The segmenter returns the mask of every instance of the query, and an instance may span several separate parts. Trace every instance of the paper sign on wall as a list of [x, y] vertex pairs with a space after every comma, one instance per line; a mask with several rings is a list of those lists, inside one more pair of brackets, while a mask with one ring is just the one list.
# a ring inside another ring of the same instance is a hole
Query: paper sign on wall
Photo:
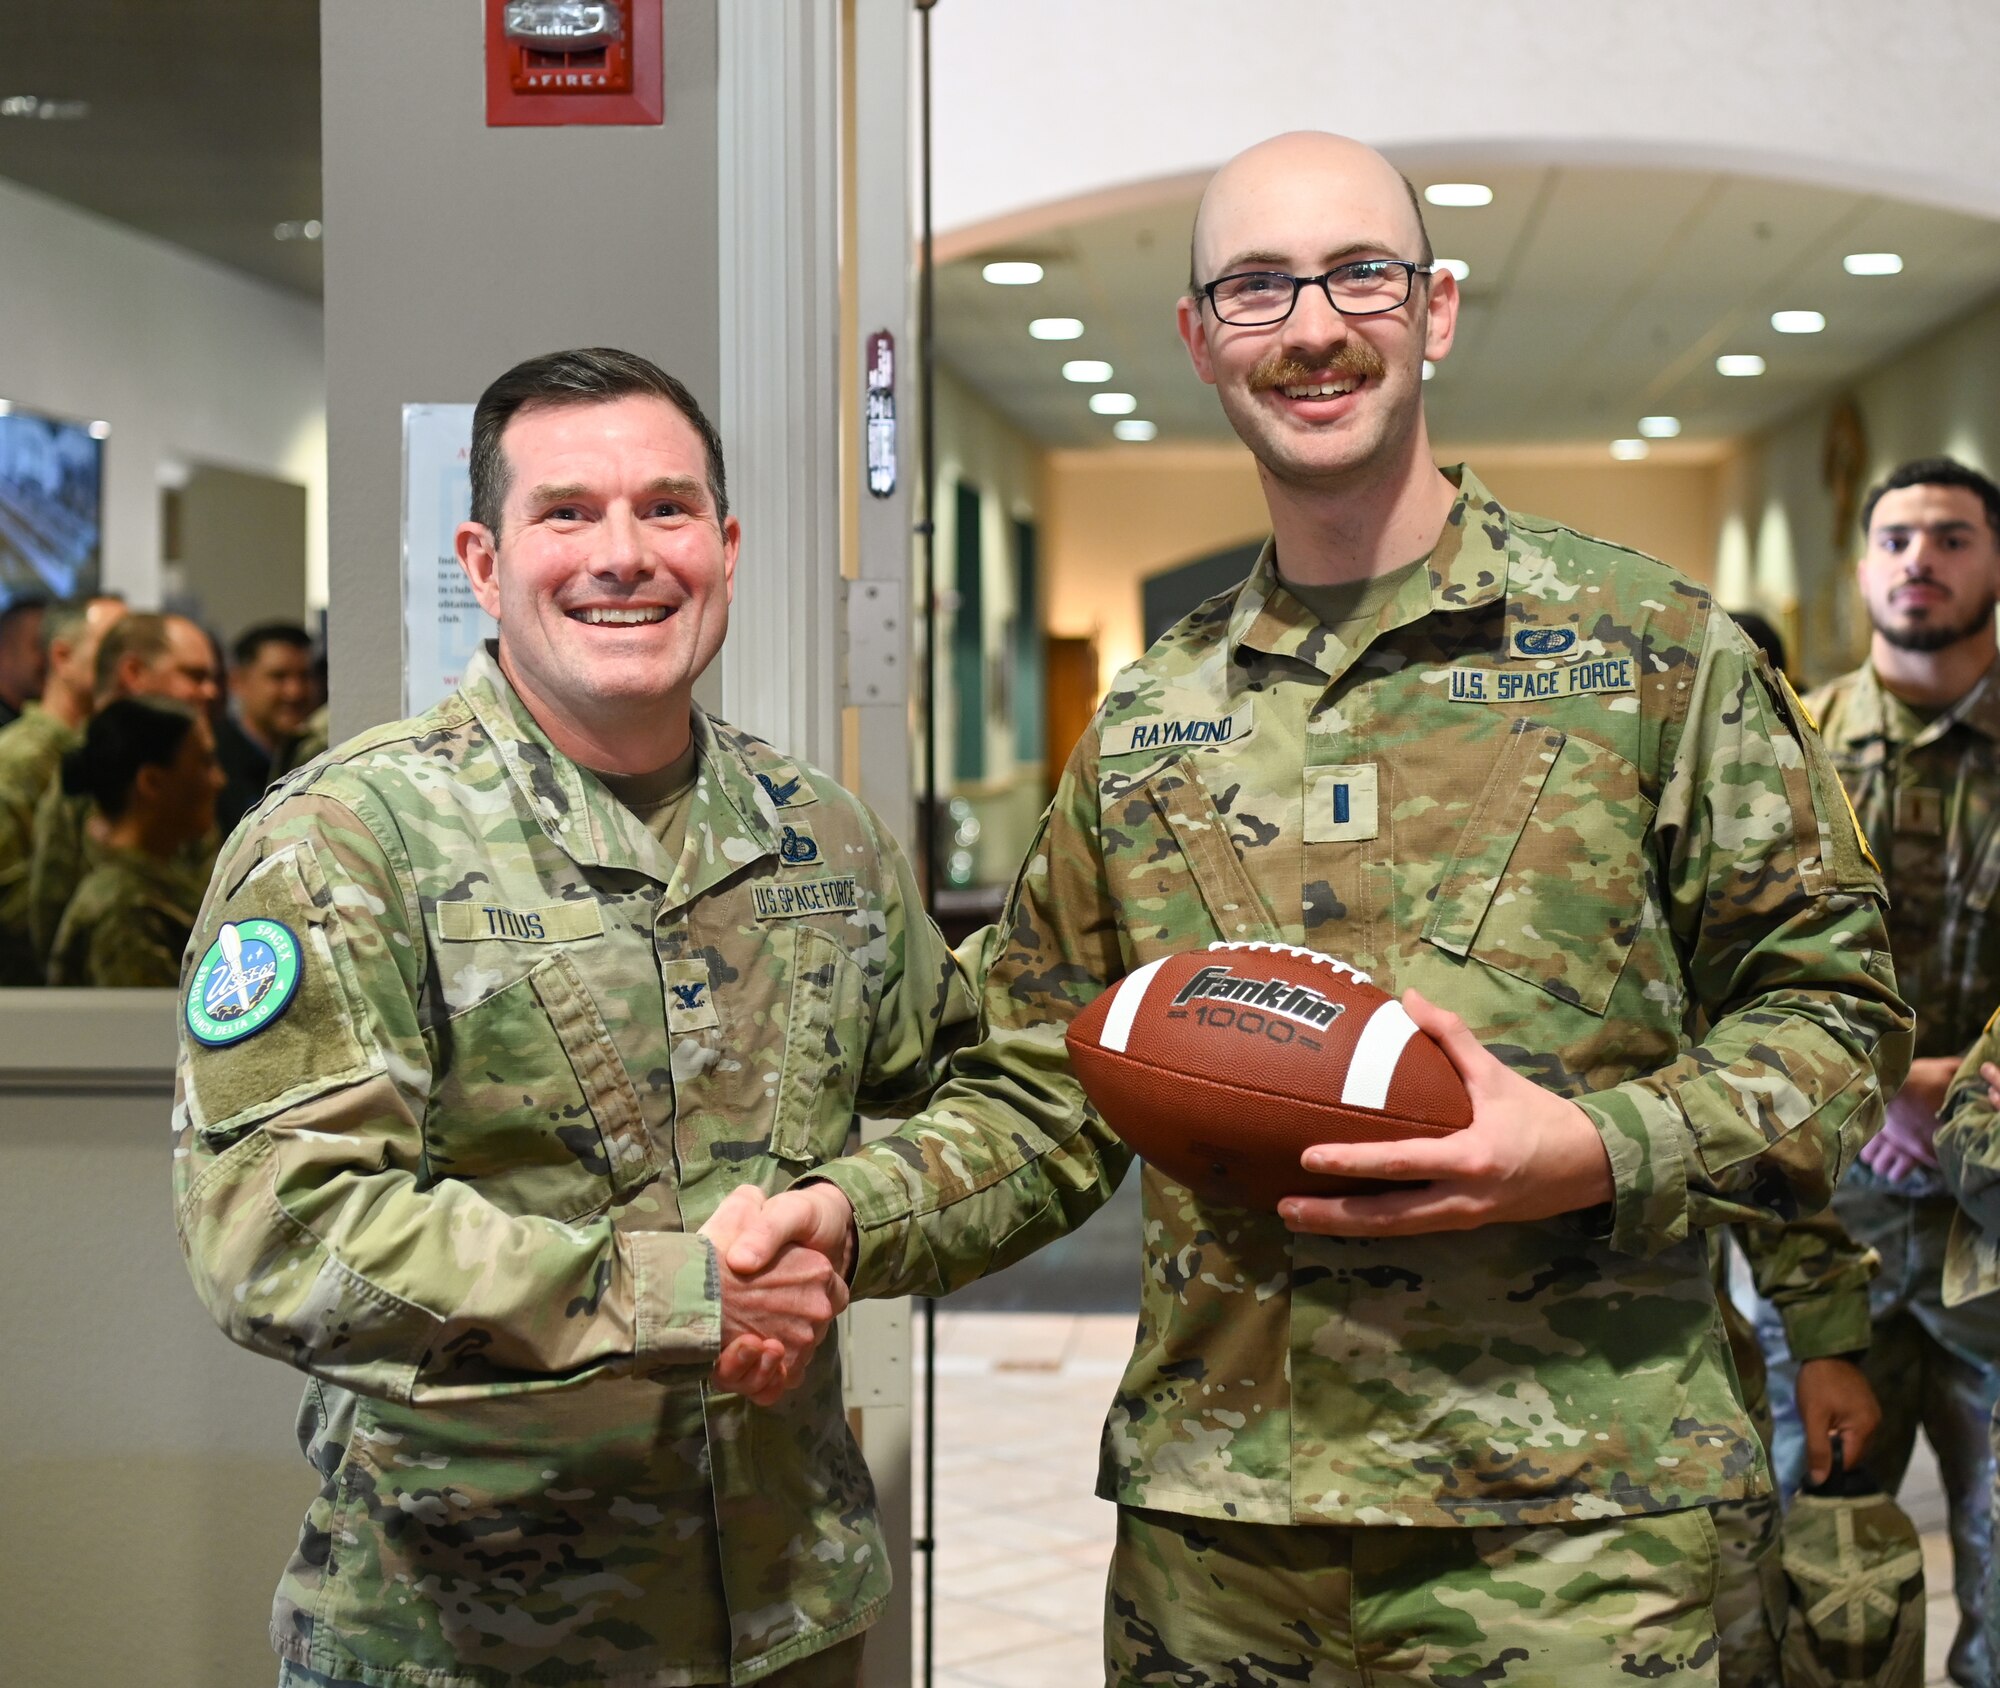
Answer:
[[479, 607], [455, 555], [454, 531], [470, 514], [469, 460], [473, 404], [406, 404], [403, 408], [404, 435], [402, 573], [405, 714], [419, 714], [445, 697], [457, 684], [473, 653], [498, 627]]

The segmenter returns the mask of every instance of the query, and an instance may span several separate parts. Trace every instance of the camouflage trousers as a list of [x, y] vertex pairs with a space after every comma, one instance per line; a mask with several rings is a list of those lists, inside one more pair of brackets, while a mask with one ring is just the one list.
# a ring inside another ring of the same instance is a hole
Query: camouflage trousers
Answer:
[[1776, 1495], [1719, 1504], [1711, 1509], [1720, 1555], [1719, 1577], [1713, 1611], [1720, 1651], [1718, 1669], [1720, 1688], [1780, 1688], [1779, 1642], [1788, 1596], [1778, 1545], [1782, 1517]]
[[[1950, 1679], [1964, 1688], [1988, 1688], [1994, 1666], [1983, 1631], [1984, 1589], [1993, 1553], [1989, 1505], [1994, 1473], [1989, 1427], [2000, 1397], [2000, 1296], [1947, 1309], [1942, 1306], [1943, 1256], [1955, 1203], [1948, 1197], [1913, 1197], [1897, 1193], [1860, 1166], [1850, 1173], [1835, 1193], [1835, 1207], [1854, 1239], [1879, 1251], [1883, 1268], [1870, 1286], [1871, 1344], [1863, 1366], [1881, 1405], [1884, 1420], [1867, 1450], [1866, 1464], [1888, 1494], [1898, 1494], [1920, 1429], [1935, 1453], [1947, 1505], [1960, 1624], [1949, 1654]], [[1773, 1466], [1787, 1497], [1803, 1480], [1804, 1450], [1794, 1394], [1795, 1365], [1772, 1363]], [[1769, 1355], [1787, 1353], [1774, 1315], [1760, 1316], [1757, 1327]]]
[[1717, 1684], [1717, 1645], [1711, 1609], [1718, 1578], [1718, 1544], [1710, 1514], [1701, 1508], [1580, 1524], [1489, 1528], [1291, 1527], [1243, 1524], [1121, 1507], [1107, 1593], [1105, 1640], [1107, 1688], [1417, 1688], [1589, 1688], [1593, 1684]]
[[[865, 1635], [857, 1635], [758, 1679], [757, 1688], [858, 1688]], [[359, 1685], [327, 1676], [292, 1663], [282, 1663], [277, 1688], [363, 1688]]]

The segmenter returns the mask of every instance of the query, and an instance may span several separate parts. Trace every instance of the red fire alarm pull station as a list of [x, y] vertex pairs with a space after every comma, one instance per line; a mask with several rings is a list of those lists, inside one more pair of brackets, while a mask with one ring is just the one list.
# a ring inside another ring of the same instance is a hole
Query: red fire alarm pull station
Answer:
[[658, 125], [663, 119], [662, 0], [486, 0], [487, 126]]

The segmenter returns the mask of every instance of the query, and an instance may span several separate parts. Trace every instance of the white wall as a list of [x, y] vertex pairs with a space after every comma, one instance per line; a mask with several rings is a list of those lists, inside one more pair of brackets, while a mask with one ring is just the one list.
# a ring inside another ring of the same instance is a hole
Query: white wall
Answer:
[[2000, 7], [1961, 0], [1685, 0], [1671, 8], [1594, 0], [1436, 0], [1419, 10], [1337, 0], [1264, 0], [1253, 25], [1212, 0], [956, 0], [932, 14], [937, 226], [941, 232], [988, 225], [1026, 212], [1021, 234], [1054, 220], [1036, 207], [1207, 171], [1250, 142], [1290, 128], [1331, 128], [1365, 138], [1418, 169], [1425, 153], [1556, 162], [1685, 164], [1867, 189], [1987, 215], [2000, 215], [2000, 126], [1990, 122], [1992, 65], [2000, 61]]
[[308, 488], [308, 601], [326, 602], [324, 374], [320, 310], [314, 303], [0, 180], [0, 398], [61, 417], [107, 422], [103, 583], [144, 608], [159, 600], [161, 549], [159, 473], [161, 463], [202, 461], [283, 477]]

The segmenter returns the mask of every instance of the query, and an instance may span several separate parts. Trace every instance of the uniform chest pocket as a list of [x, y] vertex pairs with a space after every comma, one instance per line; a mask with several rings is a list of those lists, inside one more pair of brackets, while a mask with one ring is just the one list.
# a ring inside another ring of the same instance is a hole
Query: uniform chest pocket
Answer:
[[602, 1210], [651, 1181], [662, 1168], [635, 1091], [594, 1000], [567, 954], [557, 950], [513, 982], [454, 1015], [435, 1036], [437, 1073], [423, 1132], [427, 1179], [460, 1178], [504, 1211], [569, 1221]]
[[1516, 720], [1441, 880], [1423, 938], [1453, 955], [1469, 957], [1596, 1014], [1604, 1013], [1631, 949], [1648, 896], [1647, 843], [1654, 809], [1639, 791], [1636, 769], [1613, 751], [1540, 723]]
[[792, 961], [770, 1152], [777, 1159], [814, 1166], [840, 1155], [846, 1146], [868, 1031], [862, 974], [837, 938], [814, 927], [795, 923], [790, 928]]

